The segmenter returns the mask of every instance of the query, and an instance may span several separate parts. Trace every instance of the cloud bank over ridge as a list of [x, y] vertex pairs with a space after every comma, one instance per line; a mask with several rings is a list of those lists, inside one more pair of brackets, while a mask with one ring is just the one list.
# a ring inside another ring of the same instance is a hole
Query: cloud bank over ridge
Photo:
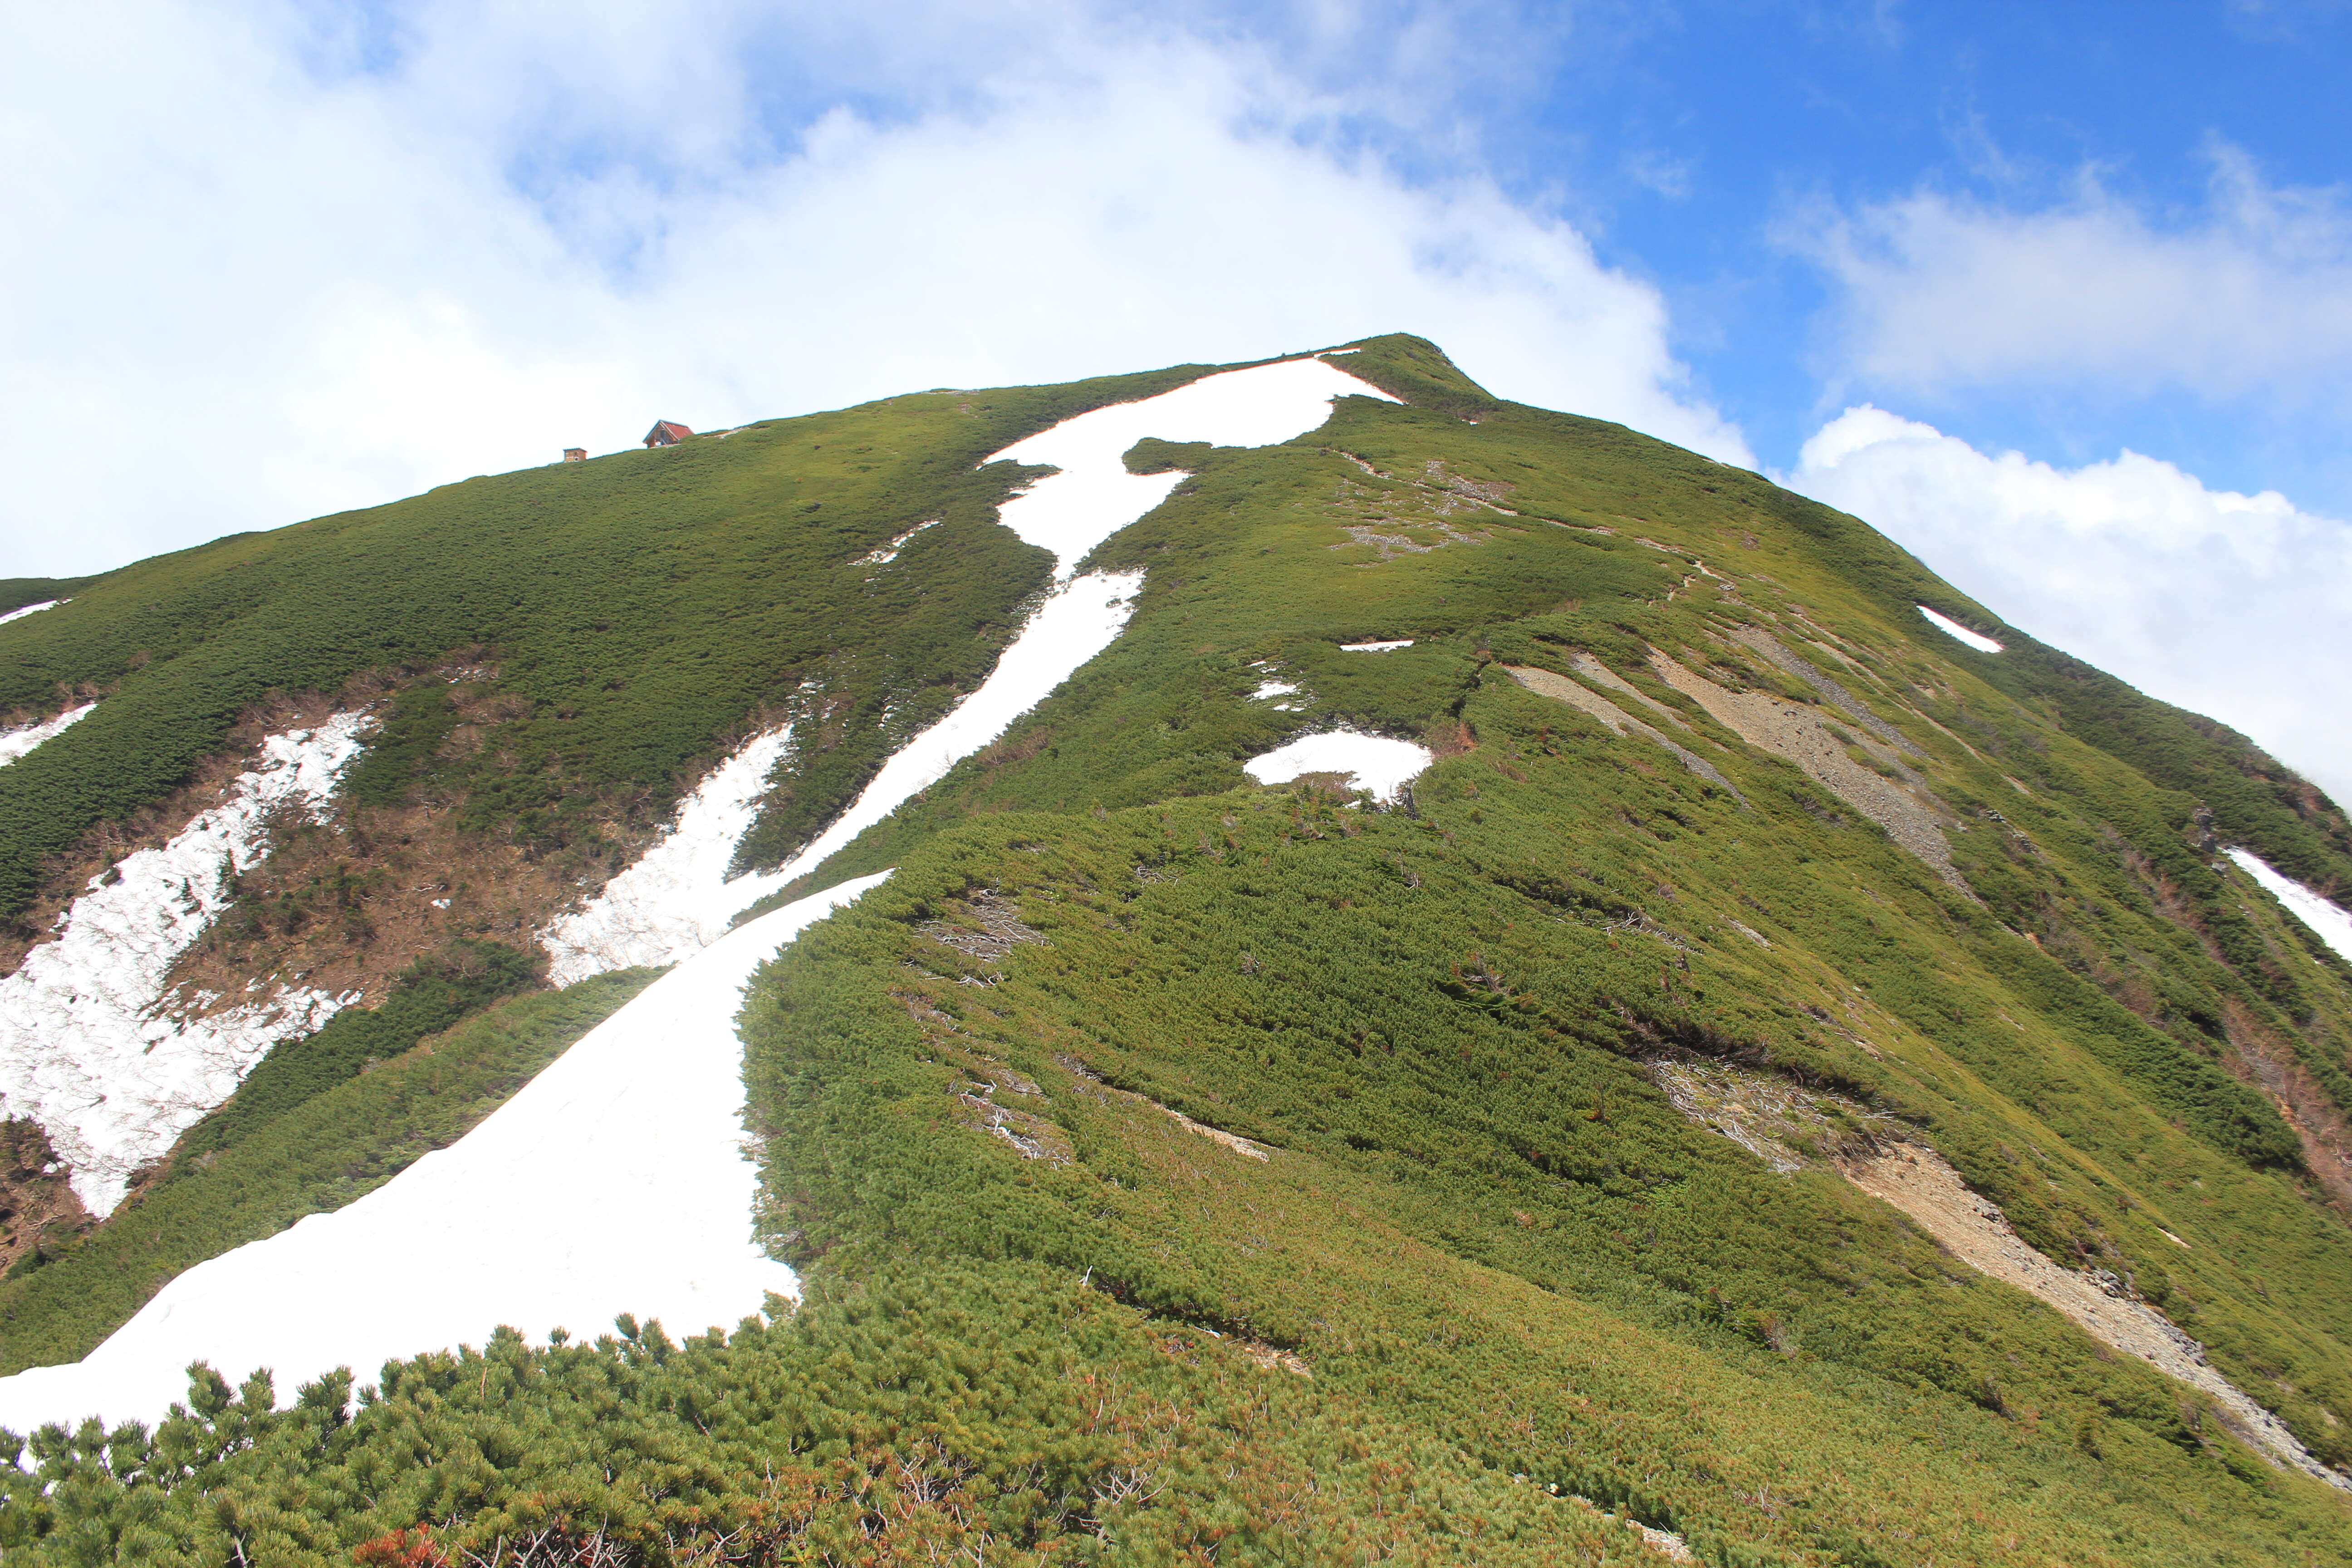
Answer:
[[[2347, 695], [2332, 632], [2345, 531], [2310, 510], [2191, 477], [2338, 499], [2352, 475], [2335, 432], [2352, 405], [2352, 206], [2342, 190], [2274, 180], [2227, 142], [2206, 142], [2200, 186], [2167, 205], [2087, 153], [2076, 172], [1993, 150], [1961, 179], [1903, 163], [1778, 216], [1706, 205], [1720, 187], [1767, 188], [1696, 132], [1649, 145], [1596, 94], [1601, 79], [1629, 80], [1677, 26], [1588, 8], [1410, 0], [1182, 0], [1149, 9], [1124, 0], [896, 0], [861, 8], [688, 0], [648, 13], [605, 0], [404, 0], [346, 8], [304, 0], [100, 0], [16, 13], [0, 62], [0, 123], [18, 154], [0, 169], [0, 426], [15, 443], [0, 574], [77, 573], [485, 473], [629, 444], [657, 416], [709, 427], [935, 386], [1057, 380], [1187, 360], [1239, 360], [1401, 329], [1430, 335], [1500, 395], [1606, 418], [1753, 467], [1747, 439], [1685, 369], [1667, 299], [1680, 300], [1727, 398], [1739, 374], [1709, 342], [1744, 247], [1804, 258], [1819, 298], [1776, 295], [1792, 343], [1813, 324], [1817, 370], [1772, 392], [1780, 416], [1830, 389], [1801, 426], [1744, 405], [1777, 464], [1823, 418], [1794, 479], [1887, 529], [2013, 621], [2171, 700], [2215, 712], [2342, 788], [2352, 777], [2322, 731]], [[1727, 238], [1677, 280], [1663, 252], [1638, 259], [1568, 153], [1588, 142], [1685, 214], [1669, 233]], [[1987, 454], [2012, 445], [2074, 462], [2124, 447], [2167, 455], [2054, 469]], [[1838, 407], [1866, 399], [1935, 421], [1898, 438]], [[1722, 99], [1727, 133], [1770, 146], [1746, 99]], [[1685, 108], [1714, 98], [1669, 73], [1654, 85]], [[1874, 61], [1903, 54], [1901, 28], [1871, 41]]]
[[938, 385], [1057, 380], [1168, 363], [1256, 357], [1395, 329], [1426, 333], [1503, 395], [1617, 418], [1733, 461], [1750, 461], [1742, 438], [1688, 388], [1656, 289], [1601, 263], [1575, 228], [1519, 205], [1471, 168], [1400, 169], [1376, 150], [1394, 107], [1378, 84], [1348, 97], [1314, 84], [1272, 47], [1069, 5], [1016, 7], [989, 31], [919, 5], [857, 21], [687, 4], [647, 30], [640, 7], [395, 7], [362, 34], [264, 0], [230, 9], [123, 0], [68, 16], [30, 12], [0, 73], [0, 112], [26, 155], [0, 173], [0, 204], [26, 217], [5, 264], [26, 309], [0, 335], [0, 416], [11, 429], [70, 428], [15, 493], [10, 572], [67, 574], [552, 458], [564, 445], [612, 450], [662, 416], [713, 426]]
[[2352, 793], [2352, 648], [2340, 631], [2352, 618], [2352, 526], [2298, 510], [2283, 496], [2214, 490], [2172, 464], [2126, 450], [2114, 459], [2064, 470], [2011, 451], [1992, 457], [1931, 426], [1867, 405], [1847, 409], [1804, 445], [1797, 469], [1780, 481], [1872, 522], [1958, 586], [2023, 629], [2174, 704], [2224, 720], [2343, 801]]

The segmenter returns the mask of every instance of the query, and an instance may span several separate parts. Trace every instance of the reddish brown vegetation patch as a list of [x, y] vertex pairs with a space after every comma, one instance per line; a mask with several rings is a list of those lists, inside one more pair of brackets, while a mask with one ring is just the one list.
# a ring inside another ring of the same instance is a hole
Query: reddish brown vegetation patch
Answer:
[[0, 1271], [13, 1266], [45, 1240], [51, 1247], [87, 1232], [95, 1222], [68, 1185], [69, 1173], [58, 1159], [40, 1126], [27, 1118], [0, 1121]]

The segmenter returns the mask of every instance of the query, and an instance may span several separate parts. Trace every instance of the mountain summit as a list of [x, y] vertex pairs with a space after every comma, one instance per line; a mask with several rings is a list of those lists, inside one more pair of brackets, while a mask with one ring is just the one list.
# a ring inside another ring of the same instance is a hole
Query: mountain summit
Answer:
[[1624, 427], [1493, 399], [1423, 340], [1395, 335], [1258, 363], [904, 397], [550, 465], [59, 583], [0, 584], [0, 1554], [29, 1563], [2263, 1563], [2352, 1561], [2352, 823], [2244, 739], [2035, 643], [1853, 519]]

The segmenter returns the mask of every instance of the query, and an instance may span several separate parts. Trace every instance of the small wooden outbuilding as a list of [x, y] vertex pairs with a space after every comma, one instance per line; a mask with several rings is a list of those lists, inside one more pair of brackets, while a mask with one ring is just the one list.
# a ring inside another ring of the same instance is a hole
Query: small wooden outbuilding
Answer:
[[694, 434], [691, 429], [678, 423], [664, 420], [656, 422], [644, 438], [643, 443], [646, 447], [665, 447], [677, 444]]
[[586, 456], [585, 448], [577, 447], [563, 448], [562, 460], [566, 462], [584, 462]]

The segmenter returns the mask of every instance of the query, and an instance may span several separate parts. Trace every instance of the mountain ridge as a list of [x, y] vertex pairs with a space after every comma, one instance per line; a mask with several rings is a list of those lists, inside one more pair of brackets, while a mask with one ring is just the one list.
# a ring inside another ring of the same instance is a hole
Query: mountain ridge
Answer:
[[[1908, 1561], [2255, 1562], [2342, 1550], [2352, 1381], [2344, 1165], [2352, 967], [2220, 853], [2236, 844], [2323, 893], [2352, 884], [2343, 814], [2244, 742], [2047, 650], [1846, 516], [1618, 426], [1493, 400], [1422, 341], [1391, 336], [1309, 356], [1370, 386], [1304, 434], [1253, 447], [1145, 439], [1122, 467], [1169, 477], [1164, 500], [1058, 568], [1139, 580], [1114, 640], [899, 805], [735, 918], [891, 868], [891, 878], [774, 955], [745, 989], [741, 1028], [765, 1240], [801, 1277], [803, 1305], [680, 1347], [633, 1319], [598, 1345], [525, 1342], [389, 1365], [356, 1409], [329, 1377], [284, 1413], [209, 1385], [153, 1435], [56, 1430], [33, 1446], [40, 1487], [0, 1503], [0, 1545], [44, 1561], [213, 1560], [235, 1547], [326, 1559], [419, 1530], [462, 1553], [530, 1522], [584, 1551], [588, 1519], [622, 1520], [631, 1560], [678, 1561], [754, 1538], [778, 1562], [841, 1529], [910, 1558], [926, 1545], [1139, 1562], [1228, 1542], [1251, 1561], [1313, 1561], [1372, 1538], [1431, 1560]], [[529, 940], [556, 912], [415, 882], [396, 838], [491, 844], [591, 897], [741, 742], [793, 726], [738, 864], [774, 874], [992, 670], [1055, 568], [992, 511], [1041, 490], [1039, 470], [960, 468], [1072, 419], [1254, 367], [1187, 367], [1060, 388], [921, 395], [568, 468], [500, 477], [302, 528], [352, 537], [424, 606], [402, 652], [379, 604], [288, 633], [309, 539], [240, 535], [198, 572], [186, 606], [246, 605], [205, 626], [121, 574], [0, 632], [6, 690], [95, 692], [94, 714], [0, 772], [0, 843], [36, 928], [93, 861], [33, 872], [74, 817], [160, 802], [171, 764], [287, 668], [378, 726], [320, 823], [286, 830], [232, 907], [256, 910], [247, 965], [369, 948], [369, 905], [451, 910], [394, 942]], [[143, 1200], [0, 1286], [0, 1355], [89, 1343], [112, 1323], [71, 1288], [138, 1224]], [[1268, 785], [1243, 766], [1306, 734], [1409, 742], [1429, 764], [1391, 805], [1312, 770]], [[1055, 1384], [1106, 1376], [1156, 1401], [1197, 1373], [1213, 1421], [1101, 1428], [1055, 1403]], [[2080, 1325], [2107, 1312], [2172, 1324], [2245, 1405], [2172, 1381]], [[403, 1478], [234, 1523], [207, 1509], [242, 1487], [349, 1489], [362, 1471]], [[455, 541], [503, 562], [549, 554], [489, 616]], [[130, 782], [90, 782], [187, 692], [202, 694]], [[1901, 1168], [1949, 1172], [1951, 1236], [1907, 1208]], [[670, 1481], [608, 1447], [653, 1432], [703, 1468]], [[806, 1443], [825, 1470], [778, 1489], [750, 1456]], [[308, 1099], [318, 1140], [341, 1141], [355, 1077]], [[900, 1477], [866, 1524], [828, 1476]], [[2003, 644], [1980, 654], [1931, 626], [1924, 605]], [[602, 1479], [547, 1468], [583, 1444], [607, 1454]], [[591, 1419], [578, 1392], [596, 1381], [635, 1391]], [[474, 1502], [426, 1503], [468, 1465]], [[1653, 1542], [1570, 1493], [1674, 1536]]]

